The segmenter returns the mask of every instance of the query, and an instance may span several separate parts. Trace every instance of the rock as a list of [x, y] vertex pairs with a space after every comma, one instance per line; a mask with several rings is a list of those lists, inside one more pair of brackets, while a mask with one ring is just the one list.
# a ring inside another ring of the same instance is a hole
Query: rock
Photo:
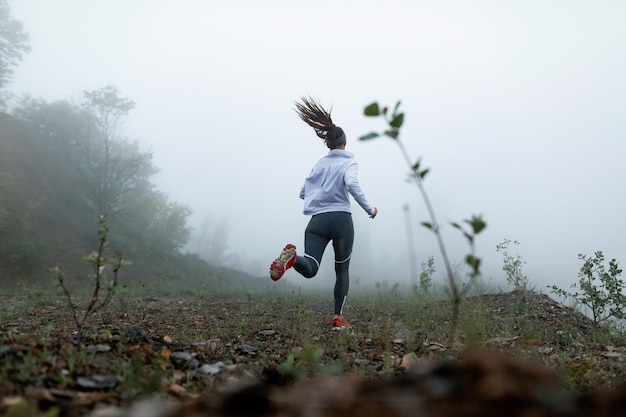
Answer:
[[245, 344], [244, 344], [237, 346], [236, 349], [237, 352], [252, 356], [256, 355], [257, 351], [257, 348], [253, 346]]
[[81, 388], [86, 389], [100, 390], [103, 389], [105, 390], [113, 388], [123, 381], [122, 377], [115, 375], [110, 375], [94, 374], [94, 375], [83, 377], [78, 377], [76, 380], [77, 385]]
[[213, 364], [206, 364], [201, 366], [199, 370], [201, 373], [210, 375], [214, 375], [219, 373], [224, 366], [224, 362], [220, 361]]
[[126, 340], [132, 343], [139, 343], [148, 341], [147, 332], [143, 329], [135, 325], [131, 325], [125, 332], [124, 336]]

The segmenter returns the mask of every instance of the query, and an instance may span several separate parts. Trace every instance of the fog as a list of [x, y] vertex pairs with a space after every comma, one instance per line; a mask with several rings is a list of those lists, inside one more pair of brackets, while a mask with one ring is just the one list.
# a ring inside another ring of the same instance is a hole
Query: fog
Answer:
[[[23, 22], [33, 48], [17, 69], [9, 90], [18, 95], [26, 93], [52, 101], [80, 97], [82, 91], [113, 85], [137, 104], [125, 123], [126, 135], [150, 148], [160, 172], [154, 182], [174, 200], [193, 208], [192, 223], [198, 226], [206, 216], [229, 219], [228, 252], [237, 256], [237, 267], [261, 276], [286, 242], [301, 247], [306, 222], [298, 192], [312, 165], [328, 151], [292, 108], [295, 100], [309, 94], [332, 109], [333, 120], [347, 132], [348, 148], [359, 162], [361, 187], [380, 214], [373, 221], [353, 202], [356, 237], [352, 266], [353, 281], [365, 286], [384, 281], [409, 283], [410, 273], [404, 206], [409, 204], [418, 265], [432, 255], [437, 259], [436, 280], [444, 277], [435, 237], [419, 223], [430, 219], [415, 186], [405, 181], [409, 172], [395, 143], [389, 138], [360, 143], [358, 136], [384, 128], [382, 120], [362, 117], [363, 107], [375, 100], [392, 106], [399, 99], [406, 114], [401, 136], [410, 156], [432, 170], [425, 182], [453, 262], [458, 264], [468, 251], [465, 240], [448, 224], [481, 213], [489, 226], [476, 241], [477, 254], [483, 259], [483, 280], [501, 286], [505, 277], [496, 245], [507, 238], [521, 243], [510, 248], [525, 260], [524, 272], [539, 290], [552, 283], [566, 288], [576, 281], [580, 263], [576, 254], [602, 250], [606, 257], [626, 261], [625, 221], [626, 53], [626, 3], [619, 1], [472, 1], [258, 1], [59, 0], [9, 0], [13, 17]], [[304, 286], [333, 285], [332, 251], [329, 246], [319, 276], [309, 281], [289, 270], [284, 279]]]

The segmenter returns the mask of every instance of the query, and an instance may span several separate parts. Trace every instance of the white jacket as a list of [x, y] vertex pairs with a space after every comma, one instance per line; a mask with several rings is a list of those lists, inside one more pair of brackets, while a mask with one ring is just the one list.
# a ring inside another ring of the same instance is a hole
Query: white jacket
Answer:
[[304, 200], [304, 214], [313, 215], [328, 212], [351, 212], [349, 193], [362, 208], [371, 216], [374, 212], [374, 207], [369, 204], [358, 182], [358, 167], [353, 154], [344, 150], [333, 149], [323, 158], [318, 161], [307, 178], [300, 192], [300, 198]]

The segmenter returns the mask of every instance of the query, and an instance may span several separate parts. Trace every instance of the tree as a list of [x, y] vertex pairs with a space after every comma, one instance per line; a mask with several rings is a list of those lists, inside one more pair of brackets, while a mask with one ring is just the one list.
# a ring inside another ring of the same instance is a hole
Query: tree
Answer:
[[228, 248], [228, 237], [230, 233], [230, 226], [227, 218], [221, 218], [216, 224], [210, 215], [206, 215], [201, 225], [194, 233], [190, 241], [189, 249], [192, 253], [196, 253], [200, 258], [214, 265], [220, 266], [226, 261], [227, 257], [226, 252]]
[[7, 99], [4, 90], [12, 78], [13, 73], [13, 69], [21, 60], [24, 53], [28, 53], [30, 50], [28, 43], [29, 37], [27, 32], [25, 32], [21, 22], [16, 20], [12, 19], [10, 9], [7, 0], [0, 0], [0, 109], [5, 109]]
[[5, 206], [6, 201], [8, 201], [10, 197], [11, 191], [14, 185], [14, 180], [13, 176], [9, 173], [5, 172], [0, 172], [0, 232], [3, 232], [8, 216], [8, 211]]
[[111, 241], [126, 247], [132, 252], [140, 252], [145, 255], [150, 256], [158, 255], [162, 256], [177, 253], [189, 240], [191, 232], [187, 225], [187, 218], [191, 213], [191, 209], [184, 205], [172, 201], [163, 193], [154, 190], [148, 193], [134, 196], [133, 202], [129, 205], [129, 209], [119, 215], [112, 226]]
[[99, 213], [112, 217], [124, 208], [123, 200], [126, 195], [144, 190], [150, 186], [148, 178], [157, 172], [151, 162], [152, 154], [140, 152], [138, 142], [131, 142], [121, 136], [119, 132], [123, 118], [134, 108], [134, 101], [121, 97], [117, 89], [110, 85], [98, 90], [84, 92], [84, 99], [81, 106], [85, 116], [89, 118], [88, 126], [96, 127], [91, 131], [85, 133], [83, 159], [76, 161], [80, 173], [83, 177], [93, 197], [94, 204]]
[[131, 141], [121, 135], [120, 130], [123, 119], [135, 105], [131, 100], [121, 97], [119, 92], [115, 87], [107, 86], [99, 90], [84, 92], [84, 99], [79, 107], [64, 100], [52, 103], [25, 97], [14, 111], [14, 116], [33, 123], [41, 129], [42, 134], [54, 143], [66, 162], [76, 170], [88, 192], [97, 215], [104, 215], [111, 219], [121, 211], [128, 209], [128, 201], [133, 194], [143, 194], [151, 190], [150, 177], [159, 171], [153, 166], [151, 153], [142, 151], [137, 141]]
[[39, 128], [45, 140], [50, 140], [61, 156], [78, 174], [95, 215], [106, 217], [111, 230], [110, 239], [116, 249], [153, 255], [167, 255], [177, 251], [188, 242], [190, 232], [185, 222], [190, 213], [189, 208], [168, 200], [166, 196], [155, 189], [150, 179], [158, 170], [152, 163], [152, 154], [142, 150], [138, 142], [129, 140], [120, 133], [124, 118], [134, 106], [133, 101], [122, 97], [115, 87], [107, 86], [98, 90], [84, 92], [83, 99], [79, 105], [63, 101], [51, 103], [26, 97], [22, 99], [19, 106], [12, 113], [17, 117], [30, 122]]

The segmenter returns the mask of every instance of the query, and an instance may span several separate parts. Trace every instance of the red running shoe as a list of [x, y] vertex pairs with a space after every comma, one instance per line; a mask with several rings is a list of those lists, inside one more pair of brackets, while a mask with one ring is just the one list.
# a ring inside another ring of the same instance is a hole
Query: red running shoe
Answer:
[[270, 266], [270, 276], [272, 280], [276, 281], [280, 279], [283, 275], [287, 269], [291, 268], [294, 264], [296, 260], [296, 249], [295, 245], [291, 244], [287, 244], [284, 248], [279, 256]]
[[340, 318], [334, 318], [333, 321], [332, 330], [340, 330], [351, 327], [350, 323], [345, 320], [346, 319]]

